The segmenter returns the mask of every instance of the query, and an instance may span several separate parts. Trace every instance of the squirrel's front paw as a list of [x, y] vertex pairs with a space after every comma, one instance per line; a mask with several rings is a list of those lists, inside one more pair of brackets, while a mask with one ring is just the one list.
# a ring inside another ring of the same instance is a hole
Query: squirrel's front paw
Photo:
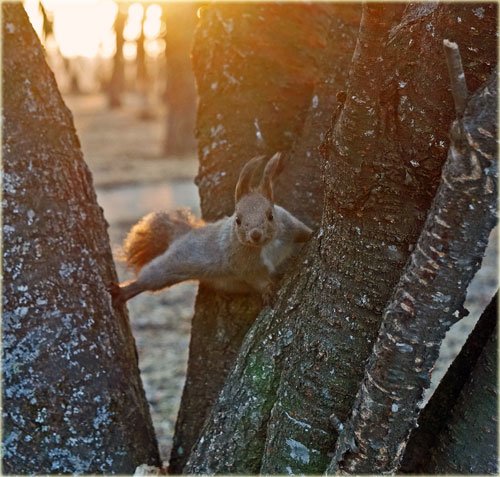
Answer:
[[274, 284], [269, 284], [263, 291], [261, 294], [262, 301], [264, 306], [271, 306], [274, 302], [276, 295], [276, 288]]
[[121, 306], [125, 303], [126, 299], [125, 301], [122, 291], [122, 290], [119, 284], [115, 282], [113, 282], [107, 286], [107, 289], [111, 296], [112, 300], [114, 306]]

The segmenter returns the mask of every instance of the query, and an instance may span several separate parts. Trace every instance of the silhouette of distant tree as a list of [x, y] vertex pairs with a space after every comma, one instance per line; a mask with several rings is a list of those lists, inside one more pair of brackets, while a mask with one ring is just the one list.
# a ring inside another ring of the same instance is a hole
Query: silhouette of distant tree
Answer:
[[118, 10], [113, 27], [115, 34], [115, 44], [116, 50], [113, 59], [113, 65], [111, 78], [108, 87], [108, 103], [111, 108], [117, 108], [122, 106], [122, 95], [124, 91], [125, 83], [125, 68], [123, 52], [124, 39], [123, 34], [127, 16], [127, 5], [120, 2], [118, 4]]
[[167, 110], [166, 135], [164, 146], [164, 151], [167, 156], [181, 156], [195, 151], [196, 143], [194, 134], [196, 114], [196, 91], [191, 62], [191, 50], [197, 19], [196, 15], [198, 4], [189, 2], [170, 2], [162, 5], [163, 11], [163, 16], [166, 26], [165, 38], [166, 46], [166, 94], [165, 92]]

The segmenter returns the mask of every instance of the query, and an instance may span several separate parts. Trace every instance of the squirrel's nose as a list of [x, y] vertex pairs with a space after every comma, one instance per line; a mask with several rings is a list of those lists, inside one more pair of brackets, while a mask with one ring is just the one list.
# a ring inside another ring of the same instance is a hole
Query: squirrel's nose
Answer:
[[252, 241], [257, 242], [261, 239], [262, 235], [262, 232], [256, 229], [255, 229], [250, 232], [250, 239], [251, 237]]

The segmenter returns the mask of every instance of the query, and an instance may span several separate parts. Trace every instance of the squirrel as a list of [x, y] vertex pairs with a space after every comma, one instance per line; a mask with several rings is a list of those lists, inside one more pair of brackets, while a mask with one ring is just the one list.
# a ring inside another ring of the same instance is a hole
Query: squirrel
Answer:
[[258, 156], [248, 161], [242, 169], [235, 190], [235, 210], [232, 215], [211, 223], [205, 223], [186, 210], [179, 210], [172, 213], [160, 212], [148, 214], [132, 227], [125, 240], [123, 248], [123, 257], [129, 267], [135, 269], [136, 279], [119, 284], [112, 284], [110, 290], [113, 300], [121, 304], [145, 291], [157, 291], [187, 280], [198, 280], [217, 290], [230, 293], [240, 293], [259, 292], [264, 304], [269, 304], [273, 295], [275, 281], [283, 273], [287, 261], [312, 234], [312, 230], [284, 208], [274, 204], [273, 181], [281, 169], [281, 153], [276, 153], [266, 164], [259, 187], [252, 189], [251, 184], [256, 170], [266, 156]]

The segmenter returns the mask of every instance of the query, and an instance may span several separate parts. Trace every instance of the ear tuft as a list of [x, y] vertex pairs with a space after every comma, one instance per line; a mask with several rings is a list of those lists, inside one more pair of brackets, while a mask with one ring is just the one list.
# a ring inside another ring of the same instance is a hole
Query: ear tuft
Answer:
[[246, 194], [250, 192], [250, 189], [253, 177], [256, 170], [265, 156], [261, 155], [253, 158], [245, 164], [240, 173], [238, 181], [235, 190], [235, 199], [236, 203]]
[[273, 181], [276, 176], [280, 173], [282, 169], [281, 152], [276, 152], [278, 153], [274, 154], [265, 167], [259, 189], [264, 196], [268, 198], [272, 202], [274, 202], [273, 197]]

